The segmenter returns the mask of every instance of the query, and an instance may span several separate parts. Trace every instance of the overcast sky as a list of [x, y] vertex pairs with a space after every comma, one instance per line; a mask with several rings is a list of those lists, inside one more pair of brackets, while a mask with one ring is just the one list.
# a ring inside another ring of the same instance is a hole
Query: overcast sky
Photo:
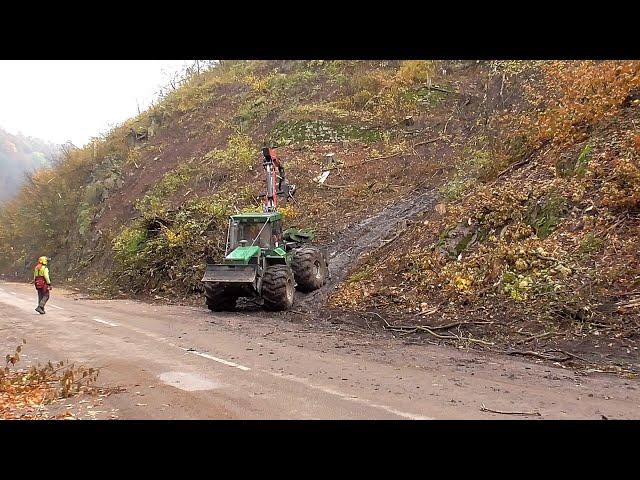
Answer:
[[79, 147], [85, 144], [90, 138], [107, 132], [111, 127], [137, 114], [138, 103], [141, 110], [148, 106], [160, 87], [167, 84], [172, 73], [177, 71], [190, 61], [180, 60], [175, 61], [137, 60], [114, 61], [110, 60], [72, 61], [47, 60], [42, 61], [4, 61], [0, 62], [0, 126], [11, 133], [20, 133], [61, 144], [69, 140]]

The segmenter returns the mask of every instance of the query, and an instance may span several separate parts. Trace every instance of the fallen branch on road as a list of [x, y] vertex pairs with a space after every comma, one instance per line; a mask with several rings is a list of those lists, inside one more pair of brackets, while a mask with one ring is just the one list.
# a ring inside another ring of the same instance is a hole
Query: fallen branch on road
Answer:
[[549, 350], [544, 351], [547, 352], [559, 352], [572, 358], [574, 358], [582, 361], [586, 363], [591, 363], [591, 362], [582, 357], [581, 357], [570, 352], [565, 351], [563, 350], [551, 349]]
[[[577, 359], [588, 364], [592, 363], [587, 360], [581, 357], [569, 352], [563, 350], [553, 349], [549, 349], [541, 353], [533, 351], [509, 351], [503, 352], [509, 355], [515, 355], [530, 356], [541, 359], [556, 362], [564, 362], [573, 359]], [[547, 355], [552, 352], [557, 352], [561, 353], [565, 355], [565, 357], [558, 357]]]
[[482, 402], [480, 410], [484, 412], [489, 412], [499, 414], [512, 415], [535, 416], [541, 416], [541, 412], [526, 412], [508, 411], [504, 411], [492, 409], [487, 408], [484, 404]]
[[509, 355], [516, 355], [529, 356], [541, 359], [546, 360], [557, 362], [563, 362], [571, 359], [571, 357], [567, 356], [563, 358], [558, 357], [554, 357], [537, 352], [533, 351], [507, 351], [506, 354]]

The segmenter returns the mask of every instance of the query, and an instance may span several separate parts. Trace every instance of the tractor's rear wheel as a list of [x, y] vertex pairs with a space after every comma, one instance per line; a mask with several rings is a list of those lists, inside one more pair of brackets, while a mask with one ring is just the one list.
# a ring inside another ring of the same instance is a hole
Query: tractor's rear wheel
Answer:
[[264, 301], [264, 307], [269, 310], [280, 311], [289, 309], [293, 305], [294, 297], [294, 276], [290, 267], [286, 265], [273, 265], [266, 268], [262, 278], [261, 295]]
[[204, 282], [205, 296], [207, 307], [212, 311], [227, 311], [234, 310], [238, 296], [235, 294], [229, 291], [225, 284], [214, 282]]
[[302, 247], [294, 250], [291, 263], [298, 289], [303, 292], [310, 292], [319, 289], [326, 283], [328, 274], [328, 267], [325, 256], [320, 249], [313, 247]]

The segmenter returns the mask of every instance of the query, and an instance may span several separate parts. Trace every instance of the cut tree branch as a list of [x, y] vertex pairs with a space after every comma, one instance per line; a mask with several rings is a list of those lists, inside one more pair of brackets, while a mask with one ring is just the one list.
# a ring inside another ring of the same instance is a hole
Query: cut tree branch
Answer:
[[516, 345], [520, 344], [527, 343], [530, 341], [537, 339], [540, 339], [545, 337], [551, 335], [552, 332], [545, 332], [543, 333], [538, 335], [534, 335], [525, 339], [519, 341], [515, 343]]
[[484, 412], [489, 412], [499, 414], [512, 415], [535, 416], [540, 416], [542, 415], [538, 412], [526, 412], [508, 411], [504, 411], [487, 408], [482, 402], [480, 410]]
[[428, 327], [419, 325], [413, 326], [406, 326], [400, 325], [398, 326], [389, 324], [385, 319], [375, 312], [368, 312], [374, 314], [381, 318], [385, 324], [385, 329], [398, 332], [405, 333], [425, 332], [437, 338], [447, 340], [468, 341], [474, 343], [478, 343], [489, 346], [495, 345], [495, 343], [473, 338], [454, 335], [441, 335], [432, 330], [436, 329], [450, 328], [453, 326], [465, 324], [481, 324], [494, 323], [492, 322], [459, 322], [456, 324], [447, 325], [439, 327]]

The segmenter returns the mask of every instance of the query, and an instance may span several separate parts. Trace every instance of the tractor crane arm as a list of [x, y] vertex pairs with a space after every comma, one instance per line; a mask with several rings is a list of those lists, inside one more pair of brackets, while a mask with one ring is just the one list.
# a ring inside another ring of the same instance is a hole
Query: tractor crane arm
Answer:
[[292, 199], [295, 192], [295, 185], [287, 185], [286, 180], [284, 167], [281, 161], [278, 157], [275, 148], [270, 148], [266, 147], [262, 149], [263, 159], [263, 166], [266, 176], [266, 193], [259, 196], [264, 198], [264, 213], [277, 211], [278, 195], [284, 195], [285, 203], [290, 196]]

